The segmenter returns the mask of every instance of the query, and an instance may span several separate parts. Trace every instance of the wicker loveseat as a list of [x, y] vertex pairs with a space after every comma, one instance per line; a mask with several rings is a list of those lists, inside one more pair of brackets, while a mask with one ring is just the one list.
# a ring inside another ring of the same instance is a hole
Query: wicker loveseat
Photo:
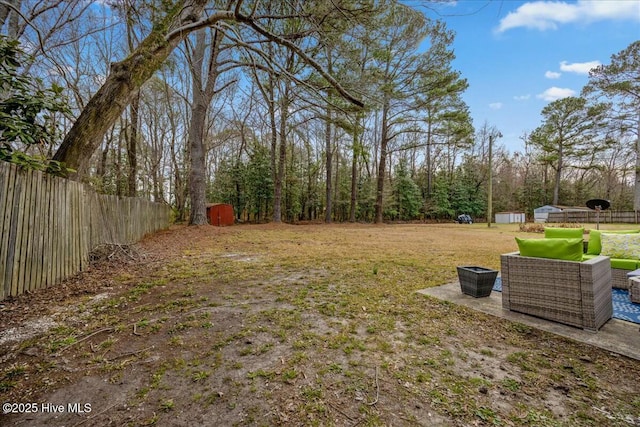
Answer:
[[596, 331], [612, 317], [611, 267], [609, 257], [597, 256], [583, 262], [522, 256], [516, 252], [501, 255], [502, 297], [503, 308], [578, 327], [587, 330]]

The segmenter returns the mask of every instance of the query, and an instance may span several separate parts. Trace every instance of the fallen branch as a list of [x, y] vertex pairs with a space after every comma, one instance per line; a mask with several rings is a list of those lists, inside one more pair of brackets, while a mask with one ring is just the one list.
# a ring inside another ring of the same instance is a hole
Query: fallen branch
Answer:
[[354, 421], [354, 418], [350, 416], [335, 405], [330, 402], [328, 403], [330, 407], [345, 417], [350, 421]]
[[120, 358], [139, 354], [152, 349], [155, 347], [153, 346], [149, 346], [151, 347], [144, 348], [136, 351], [124, 353], [122, 354], [109, 359], [106, 359], [106, 361], [111, 362]]
[[113, 332], [115, 329], [112, 327], [107, 327], [109, 328], [104, 328], [94, 332], [64, 347], [57, 352], [56, 355], [59, 355], [65, 351], [73, 346], [90, 338], [100, 333], [105, 332]]
[[133, 245], [105, 243], [97, 246], [91, 252], [89, 256], [92, 262], [96, 262], [102, 260], [108, 260], [110, 261], [115, 258], [123, 260], [129, 259], [133, 261], [139, 261], [145, 258]]
[[376, 404], [379, 400], [379, 396], [380, 388], [379, 390], [378, 371], [378, 367], [376, 366], [375, 376], [376, 390], [376, 397], [374, 401], [369, 403], [367, 403], [367, 405], [372, 406]]

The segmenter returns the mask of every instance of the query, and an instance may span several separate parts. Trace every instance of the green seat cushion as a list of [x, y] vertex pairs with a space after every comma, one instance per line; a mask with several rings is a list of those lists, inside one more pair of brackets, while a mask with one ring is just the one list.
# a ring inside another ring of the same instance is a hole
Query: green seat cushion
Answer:
[[545, 238], [578, 238], [582, 239], [584, 232], [584, 228], [562, 228], [544, 227], [544, 234]]
[[563, 238], [539, 239], [522, 239], [515, 237], [516, 241], [518, 245], [520, 254], [522, 256], [545, 258], [574, 261], [582, 261], [583, 251], [583, 246], [582, 239], [577, 238], [573, 239]]
[[[634, 270], [640, 267], [640, 261], [631, 259], [626, 259], [610, 258], [611, 268], [621, 269], [626, 270]], [[582, 260], [585, 261], [595, 258], [600, 255], [587, 254], [583, 254]]]
[[589, 234], [589, 239], [587, 251], [587, 254], [598, 255], [600, 254], [602, 249], [601, 244], [601, 233], [614, 234], [635, 234], [640, 233], [640, 230], [591, 230]]
[[638, 260], [630, 259], [623, 259], [611, 258], [611, 268], [627, 270], [634, 270], [638, 268]]

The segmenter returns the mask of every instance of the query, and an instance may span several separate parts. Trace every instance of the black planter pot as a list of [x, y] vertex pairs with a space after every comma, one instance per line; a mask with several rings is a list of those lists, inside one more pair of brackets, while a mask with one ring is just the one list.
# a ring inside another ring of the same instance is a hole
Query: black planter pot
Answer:
[[482, 297], [486, 297], [490, 295], [499, 271], [482, 267], [472, 266], [458, 266], [457, 270], [462, 292], [475, 298]]

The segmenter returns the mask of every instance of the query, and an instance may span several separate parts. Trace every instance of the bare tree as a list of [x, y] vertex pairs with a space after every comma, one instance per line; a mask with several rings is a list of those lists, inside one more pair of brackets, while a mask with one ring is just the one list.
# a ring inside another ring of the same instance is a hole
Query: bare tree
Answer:
[[[91, 156], [100, 143], [103, 136], [107, 130], [117, 119], [140, 87], [164, 62], [179, 43], [191, 32], [227, 21], [240, 23], [268, 41], [276, 43], [286, 47], [321, 74], [340, 94], [353, 103], [361, 106], [362, 102], [346, 91], [323, 67], [289, 39], [270, 31], [260, 23], [260, 17], [253, 15], [255, 5], [246, 4], [250, 13], [243, 13], [243, 8], [247, 2], [241, 0], [231, 1], [228, 9], [215, 11], [203, 17], [204, 9], [208, 2], [204, 0], [185, 0], [173, 2], [166, 2], [164, 13], [160, 15], [151, 32], [126, 59], [112, 64], [110, 73], [103, 85], [87, 104], [63, 141], [54, 158], [82, 174], [86, 172]], [[262, 20], [268, 20], [273, 18], [265, 17]]]
[[[112, 64], [110, 73], [102, 86], [87, 104], [68, 133], [54, 156], [54, 160], [62, 162], [82, 175], [86, 173], [92, 154], [100, 144], [104, 134], [115, 122], [134, 97], [143, 83], [149, 79], [186, 35], [186, 27], [197, 22], [202, 13], [207, 2], [203, 0], [186, 1], [182, 8], [168, 8], [163, 16], [159, 18], [154, 29], [125, 60]], [[231, 14], [223, 12], [216, 14], [218, 20]]]

